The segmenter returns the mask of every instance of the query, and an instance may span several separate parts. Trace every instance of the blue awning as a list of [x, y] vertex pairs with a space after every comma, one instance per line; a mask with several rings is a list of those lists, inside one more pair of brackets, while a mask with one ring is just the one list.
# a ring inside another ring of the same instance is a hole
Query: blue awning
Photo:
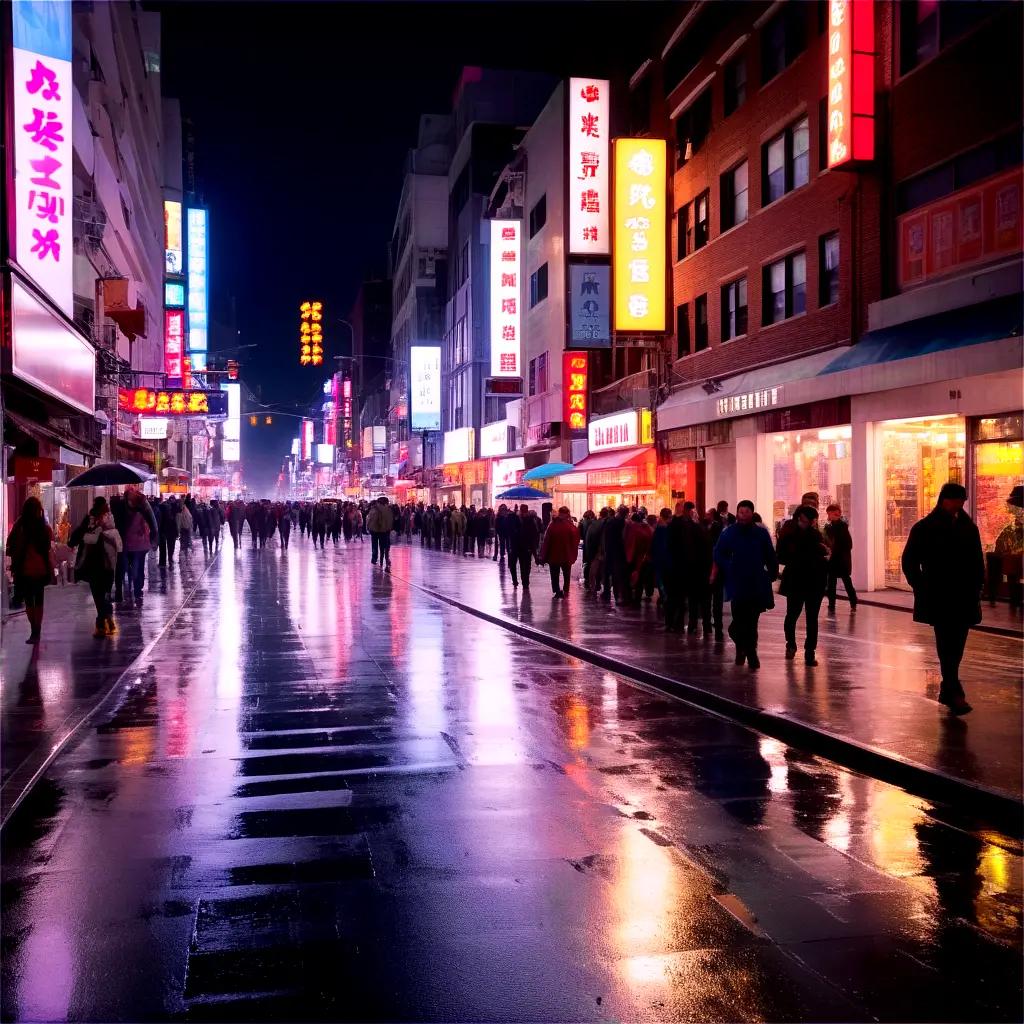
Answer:
[[819, 371], [817, 376], [954, 349], [1020, 335], [1022, 330], [1022, 296], [1017, 294], [867, 332], [856, 345], [845, 351]]

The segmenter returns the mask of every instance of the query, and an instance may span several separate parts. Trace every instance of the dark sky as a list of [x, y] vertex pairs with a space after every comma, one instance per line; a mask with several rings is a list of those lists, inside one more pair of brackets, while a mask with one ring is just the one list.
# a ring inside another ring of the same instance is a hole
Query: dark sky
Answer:
[[[630, 62], [621, 40], [634, 29], [650, 31], [666, 5], [585, 1], [577, 3], [161, 3], [164, 94], [179, 97], [194, 126], [198, 188], [210, 211], [211, 313], [220, 320], [234, 298], [240, 342], [259, 346], [241, 353], [244, 379], [269, 403], [291, 405], [313, 399], [326, 374], [297, 365], [297, 304], [305, 297], [322, 297], [329, 316], [345, 316], [365, 273], [384, 272], [407, 150], [414, 145], [419, 114], [450, 112], [453, 91], [463, 65], [544, 70], [559, 74], [608, 74], [616, 63]], [[245, 429], [242, 446], [250, 482], [270, 485], [299, 421], [281, 417], [273, 428]], [[348, 328], [326, 326], [327, 355], [348, 353]]]

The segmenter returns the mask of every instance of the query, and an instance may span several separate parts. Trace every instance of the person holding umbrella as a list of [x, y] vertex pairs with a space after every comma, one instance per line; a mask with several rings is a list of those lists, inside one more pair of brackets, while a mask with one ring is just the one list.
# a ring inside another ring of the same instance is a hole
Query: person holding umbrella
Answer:
[[94, 637], [113, 636], [117, 631], [113, 616], [113, 606], [110, 597], [117, 557], [122, 549], [122, 541], [105, 497], [97, 496], [89, 513], [71, 536], [70, 545], [78, 549], [75, 568], [76, 578], [89, 583], [96, 610]]

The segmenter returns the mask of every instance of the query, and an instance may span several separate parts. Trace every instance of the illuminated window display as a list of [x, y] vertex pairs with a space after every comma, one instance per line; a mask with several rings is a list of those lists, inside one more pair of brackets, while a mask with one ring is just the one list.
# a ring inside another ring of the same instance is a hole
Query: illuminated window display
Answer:
[[909, 590], [901, 570], [902, 553], [912, 525], [935, 507], [939, 491], [944, 483], [950, 481], [966, 485], [965, 476], [966, 429], [964, 418], [956, 416], [941, 416], [888, 421], [880, 425], [883, 471], [885, 586]]
[[848, 425], [773, 434], [773, 494], [772, 525], [776, 526], [789, 517], [804, 493], [813, 491], [819, 494], [819, 509], [824, 510], [829, 503], [837, 502], [849, 513], [852, 475], [852, 457], [851, 448], [852, 428]]
[[1024, 561], [1024, 509], [1008, 500], [1013, 496], [1014, 489], [1024, 485], [1024, 416], [1017, 414], [981, 418], [972, 422], [973, 474], [971, 498], [986, 558], [990, 596], [1019, 598], [1019, 587]]

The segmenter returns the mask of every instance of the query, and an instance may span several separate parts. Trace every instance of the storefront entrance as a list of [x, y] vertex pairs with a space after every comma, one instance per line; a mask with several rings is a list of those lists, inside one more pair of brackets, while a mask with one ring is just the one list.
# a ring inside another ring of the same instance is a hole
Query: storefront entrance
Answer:
[[816, 492], [819, 497], [819, 507], [822, 515], [829, 504], [838, 503], [849, 516], [851, 504], [852, 458], [852, 428], [848, 424], [832, 427], [775, 433], [772, 438], [773, 505], [772, 510], [772, 524], [775, 528], [791, 515], [805, 493]]

